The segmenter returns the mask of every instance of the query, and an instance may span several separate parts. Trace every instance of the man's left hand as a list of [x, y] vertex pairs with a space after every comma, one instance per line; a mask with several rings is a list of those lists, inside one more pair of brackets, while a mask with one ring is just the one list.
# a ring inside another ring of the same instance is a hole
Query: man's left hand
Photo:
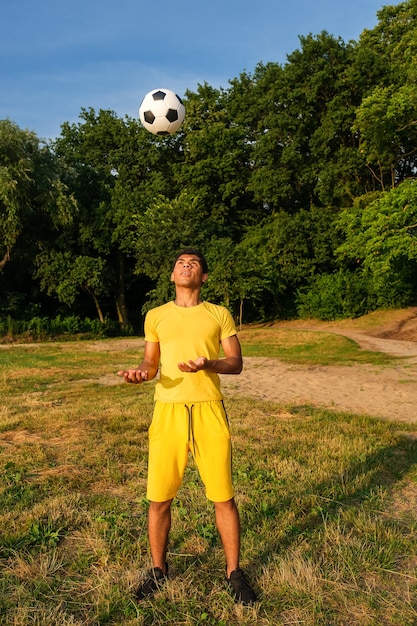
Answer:
[[182, 372], [195, 373], [204, 369], [206, 369], [207, 359], [206, 357], [199, 357], [193, 360], [189, 360], [188, 362], [179, 362], [178, 367]]

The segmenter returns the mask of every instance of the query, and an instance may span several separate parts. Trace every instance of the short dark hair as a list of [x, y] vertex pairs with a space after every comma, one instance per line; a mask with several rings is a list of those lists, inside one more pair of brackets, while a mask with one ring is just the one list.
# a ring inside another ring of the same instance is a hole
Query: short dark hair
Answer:
[[208, 265], [206, 260], [202, 253], [195, 249], [190, 247], [186, 247], [177, 253], [173, 262], [172, 268], [174, 268], [178, 259], [184, 255], [192, 255], [196, 256], [199, 260], [203, 273], [204, 274], [208, 273]]

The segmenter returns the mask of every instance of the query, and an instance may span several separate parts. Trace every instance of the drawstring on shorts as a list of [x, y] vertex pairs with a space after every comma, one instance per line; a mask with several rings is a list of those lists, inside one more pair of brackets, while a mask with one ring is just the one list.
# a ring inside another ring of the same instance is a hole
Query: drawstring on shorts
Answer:
[[194, 404], [190, 405], [192, 406], [184, 405], [187, 411], [188, 417], [188, 443], [192, 443], [192, 448], [193, 456], [195, 453], [194, 437], [193, 420], [193, 412]]

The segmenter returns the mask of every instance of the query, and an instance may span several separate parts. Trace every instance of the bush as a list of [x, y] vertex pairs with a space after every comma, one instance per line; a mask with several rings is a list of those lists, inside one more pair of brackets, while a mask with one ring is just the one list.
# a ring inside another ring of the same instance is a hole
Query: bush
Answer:
[[122, 329], [119, 323], [115, 321], [106, 319], [102, 324], [98, 319], [82, 318], [75, 316], [69, 316], [63, 317], [58, 315], [54, 318], [40, 317], [34, 317], [29, 320], [15, 320], [9, 315], [4, 318], [0, 318], [0, 338], [11, 340], [19, 339], [36, 341], [63, 337], [67, 338], [76, 337], [88, 338], [95, 337], [124, 336], [133, 334], [133, 328]]
[[299, 290], [296, 297], [296, 306], [299, 317], [304, 318], [314, 318], [322, 320], [333, 320], [351, 317], [355, 318], [365, 314], [377, 308], [373, 297], [369, 295], [367, 282], [363, 273], [340, 270], [332, 275], [326, 274], [315, 277], [308, 287], [304, 290]]

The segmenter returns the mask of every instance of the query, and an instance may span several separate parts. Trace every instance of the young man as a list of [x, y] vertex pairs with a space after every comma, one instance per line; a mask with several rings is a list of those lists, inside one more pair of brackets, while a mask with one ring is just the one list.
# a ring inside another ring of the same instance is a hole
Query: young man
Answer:
[[[231, 472], [231, 446], [228, 422], [223, 403], [218, 374], [239, 374], [242, 369], [241, 350], [233, 319], [227, 309], [201, 300], [200, 289], [208, 278], [207, 262], [199, 252], [188, 247], [176, 256], [170, 278], [175, 284], [176, 296], [174, 301], [149, 311], [145, 319], [145, 346], [143, 360], [137, 368], [119, 372], [126, 382], [136, 384], [151, 380], [156, 376], [160, 364], [160, 378], [155, 387], [155, 408], [149, 431], [148, 483], [147, 496], [150, 501], [148, 520], [148, 532], [153, 568], [149, 571], [149, 576], [136, 592], [136, 600], [141, 600], [155, 593], [168, 576], [166, 557], [171, 520], [171, 504], [182, 481], [189, 452], [193, 455], [209, 499], [214, 502], [216, 525], [221, 538], [226, 560], [226, 577], [237, 602], [247, 605], [254, 604], [256, 597], [239, 565], [240, 539], [240, 526], [239, 515], [234, 499]], [[220, 344], [225, 358], [219, 358]]]

